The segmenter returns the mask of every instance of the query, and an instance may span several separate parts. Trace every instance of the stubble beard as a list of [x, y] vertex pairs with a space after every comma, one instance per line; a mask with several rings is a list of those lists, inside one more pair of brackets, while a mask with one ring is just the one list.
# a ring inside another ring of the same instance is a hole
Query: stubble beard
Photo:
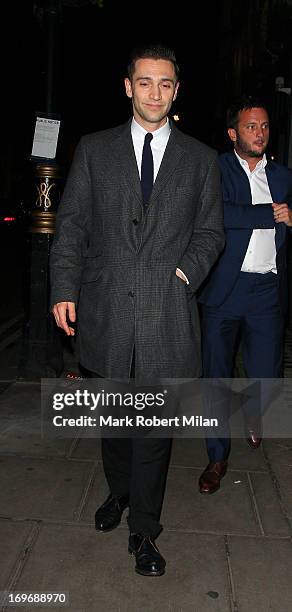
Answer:
[[238, 134], [237, 133], [237, 138], [236, 143], [238, 150], [250, 157], [257, 158], [262, 158], [266, 150], [267, 146], [267, 144], [263, 145], [261, 150], [254, 150], [249, 147], [246, 142], [242, 140]]

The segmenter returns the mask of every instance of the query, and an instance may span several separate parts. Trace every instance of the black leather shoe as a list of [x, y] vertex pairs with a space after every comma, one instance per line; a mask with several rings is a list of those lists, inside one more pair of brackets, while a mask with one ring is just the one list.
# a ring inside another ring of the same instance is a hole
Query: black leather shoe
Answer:
[[108, 532], [116, 528], [120, 523], [123, 512], [129, 504], [129, 496], [118, 497], [114, 497], [111, 493], [106, 500], [100, 508], [96, 511], [95, 516], [95, 524], [96, 530], [104, 532]]
[[162, 576], [165, 572], [165, 567], [166, 563], [155, 544], [149, 536], [144, 536], [140, 534], [130, 534], [128, 552], [136, 556], [136, 564], [135, 571], [139, 574], [145, 576]]
[[220, 482], [226, 473], [227, 469], [227, 461], [218, 462], [210, 463], [201, 475], [199, 481], [199, 489], [200, 493], [205, 494], [211, 494], [216, 492], [220, 487]]

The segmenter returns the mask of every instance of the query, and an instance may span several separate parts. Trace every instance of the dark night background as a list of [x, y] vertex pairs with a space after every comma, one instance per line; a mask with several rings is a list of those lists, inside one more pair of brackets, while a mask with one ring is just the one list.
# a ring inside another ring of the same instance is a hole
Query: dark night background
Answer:
[[[53, 111], [61, 115], [62, 127], [57, 158], [66, 168], [71, 158], [75, 145], [81, 134], [120, 124], [130, 116], [131, 107], [124, 93], [123, 83], [129, 50], [140, 41], [162, 40], [175, 48], [181, 68], [181, 89], [173, 111], [180, 113], [182, 129], [220, 150], [226, 146], [224, 121], [226, 105], [231, 97], [243, 91], [260, 90], [272, 104], [279, 131], [279, 105], [286, 108], [280, 117], [284, 132], [288, 131], [290, 97], [286, 94], [278, 95], [281, 99], [275, 101], [275, 76], [285, 77], [285, 87], [291, 86], [292, 46], [292, 3], [286, 0], [209, 0], [201, 3], [191, 0], [174, 3], [107, 0], [61, 0], [51, 4], [59, 6], [59, 45], [57, 62], [54, 67]], [[1, 191], [3, 196], [9, 194], [14, 180], [23, 170], [31, 151], [34, 126], [34, 112], [45, 110], [47, 42], [43, 7], [50, 4], [44, 0], [2, 3], [2, 53], [4, 73], [2, 77], [2, 96], [5, 100], [5, 108], [2, 119]]]
[[[220, 151], [229, 147], [225, 126], [225, 111], [231, 98], [243, 92], [257, 92], [263, 94], [269, 104], [272, 127], [269, 152], [280, 162], [292, 166], [291, 115], [292, 33], [292, 0], [206, 0], [200, 3], [194, 0], [181, 0], [175, 3], [157, 1], [139, 2], [111, 0], [7, 0], [1, 3], [2, 111], [1, 123], [0, 201], [17, 206], [21, 202], [26, 211], [34, 206], [35, 195], [32, 177], [35, 165], [30, 159], [34, 131], [35, 113], [50, 110], [61, 117], [61, 127], [56, 160], [65, 179], [78, 140], [82, 134], [117, 125], [131, 117], [131, 103], [125, 95], [123, 82], [129, 53], [132, 47], [142, 42], [161, 41], [174, 47], [181, 70], [181, 88], [172, 112], [180, 115], [180, 128]], [[9, 261], [9, 266], [2, 266], [3, 297], [0, 306], [0, 321], [20, 309], [21, 296], [21, 272], [23, 264], [23, 236], [11, 236], [2, 240], [1, 261]], [[49, 96], [47, 87], [48, 67], [48, 54], [53, 45], [56, 50], [56, 57], [52, 64], [52, 88]], [[55, 13], [53, 43], [49, 43], [47, 17], [50, 9]], [[288, 91], [276, 91], [275, 80], [283, 76], [283, 86]]]

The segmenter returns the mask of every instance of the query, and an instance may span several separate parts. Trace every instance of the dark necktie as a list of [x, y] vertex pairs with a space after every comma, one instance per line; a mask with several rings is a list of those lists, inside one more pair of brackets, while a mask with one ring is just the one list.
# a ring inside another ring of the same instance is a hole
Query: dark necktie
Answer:
[[153, 186], [153, 174], [154, 176], [153, 167], [153, 157], [150, 143], [153, 137], [152, 133], [146, 133], [145, 137], [142, 156], [141, 173], [141, 185], [143, 198], [143, 202], [144, 206], [148, 206]]

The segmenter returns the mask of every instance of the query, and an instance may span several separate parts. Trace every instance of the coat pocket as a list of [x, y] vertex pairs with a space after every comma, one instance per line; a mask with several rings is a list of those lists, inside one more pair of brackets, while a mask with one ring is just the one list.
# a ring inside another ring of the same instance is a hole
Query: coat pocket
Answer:
[[97, 256], [99, 257], [89, 259], [84, 266], [82, 274], [82, 278], [81, 280], [82, 284], [90, 283], [98, 280], [101, 276], [103, 269], [103, 261], [101, 256]]

